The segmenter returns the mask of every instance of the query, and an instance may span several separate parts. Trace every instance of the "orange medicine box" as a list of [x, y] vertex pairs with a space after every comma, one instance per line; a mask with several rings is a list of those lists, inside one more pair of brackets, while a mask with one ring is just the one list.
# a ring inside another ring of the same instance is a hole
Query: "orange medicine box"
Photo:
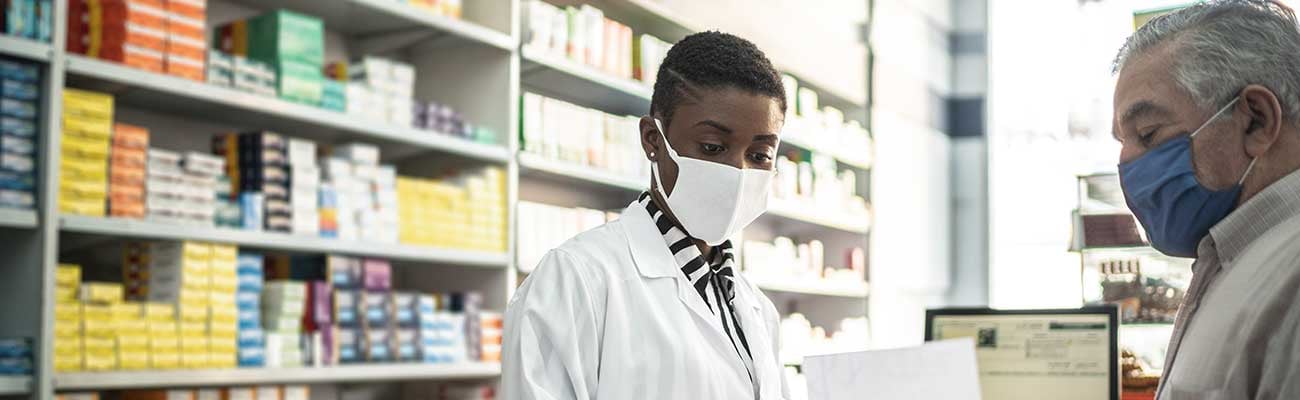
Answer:
[[172, 75], [181, 77], [197, 81], [205, 81], [205, 71], [203, 62], [174, 55], [169, 54], [167, 57], [166, 69], [166, 73]]
[[135, 202], [143, 203], [145, 192], [143, 185], [132, 185], [115, 184], [110, 185], [109, 194], [111, 200], [121, 201], [126, 203]]
[[120, 167], [114, 167], [110, 173], [111, 177], [110, 182], [114, 184], [129, 185], [143, 185], [146, 178], [146, 172], [144, 168]]
[[202, 19], [206, 16], [207, 0], [166, 0], [166, 9], [169, 13], [178, 14], [189, 18]]
[[112, 141], [114, 148], [147, 149], [149, 142], [149, 132], [147, 128], [123, 123], [115, 123], [113, 127], [113, 132]]
[[87, 55], [98, 56], [98, 50], [107, 47], [112, 47], [122, 44], [129, 44], [157, 51], [164, 51], [166, 30], [130, 23], [125, 24], [112, 24], [103, 26], [97, 29], [92, 27], [88, 33], [82, 37]]
[[172, 56], [177, 56], [201, 62], [206, 59], [207, 48], [205, 42], [201, 39], [191, 37], [175, 33], [168, 33], [166, 44], [167, 55]]
[[145, 168], [147, 157], [144, 149], [123, 148], [119, 147], [113, 147], [110, 158], [110, 164], [113, 168], [126, 167]]
[[129, 44], [121, 44], [120, 46], [108, 47], [99, 50], [98, 58], [118, 62], [131, 67], [153, 72], [157, 72], [161, 73], [163, 70], [163, 53], [161, 52]]
[[206, 19], [202, 17], [195, 18], [175, 13], [168, 13], [166, 29], [168, 33], [198, 40], [202, 42], [205, 36], [206, 24]]

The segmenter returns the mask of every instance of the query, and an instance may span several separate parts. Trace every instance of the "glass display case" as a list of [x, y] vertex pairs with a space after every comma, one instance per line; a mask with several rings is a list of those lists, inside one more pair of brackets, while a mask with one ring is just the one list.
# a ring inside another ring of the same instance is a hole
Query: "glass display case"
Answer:
[[1116, 304], [1121, 310], [1120, 344], [1124, 362], [1123, 384], [1127, 397], [1139, 397], [1154, 390], [1163, 366], [1165, 352], [1177, 313], [1191, 279], [1191, 259], [1168, 257], [1150, 247], [1138, 222], [1128, 208], [1116, 174], [1099, 174], [1078, 177], [1078, 207], [1074, 213], [1074, 232], [1071, 249], [1080, 254], [1081, 265], [1082, 301], [1085, 305]]

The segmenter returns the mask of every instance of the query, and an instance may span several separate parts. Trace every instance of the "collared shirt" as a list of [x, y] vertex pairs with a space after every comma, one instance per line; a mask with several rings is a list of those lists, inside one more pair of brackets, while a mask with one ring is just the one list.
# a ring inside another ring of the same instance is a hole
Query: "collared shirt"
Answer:
[[745, 366], [755, 389], [755, 399], [758, 394], [757, 382], [754, 377], [755, 369], [750, 349], [734, 309], [735, 286], [734, 263], [734, 249], [728, 240], [713, 249], [709, 262], [705, 262], [703, 256], [692, 240], [666, 216], [653, 200], [649, 192], [643, 192], [638, 201], [643, 205], [659, 229], [682, 272], [692, 284], [714, 315], [718, 316], [721, 326], [733, 345], [737, 355]]
[[1168, 350], [1159, 392], [1160, 399], [1227, 399], [1250, 398], [1293, 398], [1300, 393], [1300, 312], [1300, 249], [1300, 170], [1270, 185], [1213, 227], [1198, 248], [1198, 257], [1193, 266], [1194, 275], [1176, 322]]

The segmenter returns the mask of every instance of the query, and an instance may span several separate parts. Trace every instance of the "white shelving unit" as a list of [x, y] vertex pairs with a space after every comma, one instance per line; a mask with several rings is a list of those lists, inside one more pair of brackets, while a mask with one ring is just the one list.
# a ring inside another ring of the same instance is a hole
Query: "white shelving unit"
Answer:
[[30, 376], [0, 376], [0, 396], [11, 396], [27, 394], [31, 392], [31, 386], [32, 380]]
[[270, 369], [259, 368], [212, 370], [124, 371], [111, 372], [61, 373], [54, 375], [54, 385], [57, 390], [94, 390], [148, 388], [173, 388], [262, 385], [269, 384], [323, 384], [420, 380], [458, 380], [495, 378], [501, 374], [500, 364], [491, 363], [473, 363], [452, 365], [430, 364], [367, 364], [324, 367], [282, 368]]
[[81, 87], [103, 90], [115, 94], [115, 101], [121, 104], [170, 113], [174, 115], [293, 133], [297, 136], [320, 140], [349, 139], [388, 145], [383, 147], [385, 158], [398, 159], [429, 151], [460, 156], [481, 161], [503, 163], [509, 159], [509, 150], [505, 147], [476, 143], [434, 132], [407, 127], [392, 126], [384, 122], [368, 120], [348, 114], [175, 77], [141, 70], [115, 63], [77, 55], [67, 55], [68, 79]]
[[[464, 21], [436, 16], [397, 0], [208, 0], [211, 26], [281, 7], [323, 19], [329, 59], [367, 54], [402, 59], [417, 66], [416, 97], [452, 106], [473, 122], [497, 133], [498, 143], [481, 143], [434, 132], [359, 118], [348, 114], [150, 72], [66, 52], [67, 1], [55, 1], [54, 38], [49, 44], [0, 36], [0, 54], [40, 64], [44, 79], [36, 210], [0, 210], [0, 240], [9, 245], [0, 261], [0, 302], [30, 312], [0, 317], [0, 337], [33, 337], [35, 369], [32, 377], [0, 377], [0, 397], [51, 400], [56, 392], [152, 388], [279, 384], [331, 385], [407, 381], [490, 381], [501, 376], [498, 363], [348, 365], [312, 368], [53, 373], [54, 268], [64, 258], [123, 240], [190, 240], [226, 243], [257, 250], [305, 254], [342, 254], [395, 260], [398, 283], [442, 291], [479, 290], [491, 310], [503, 311], [518, 281], [515, 253], [518, 230], [515, 206], [521, 198], [543, 202], [556, 195], [572, 205], [599, 208], [625, 203], [646, 187], [648, 181], [519, 153], [519, 97], [526, 90], [615, 114], [640, 115], [648, 112], [653, 88], [562, 58], [521, 49], [521, 0], [464, 1]], [[71, 215], [58, 213], [58, 182], [61, 149], [62, 94], [65, 87], [112, 93], [123, 121], [153, 128], [164, 149], [206, 151], [212, 133], [231, 131], [266, 130], [329, 144], [357, 142], [379, 145], [385, 162], [394, 163], [402, 175], [433, 176], [452, 167], [495, 165], [505, 168], [509, 211], [507, 252], [490, 253], [206, 227], [182, 226], [147, 221]], [[776, 204], [758, 224], [767, 235], [798, 235], [803, 240], [825, 238], [826, 243], [865, 243], [871, 223], [839, 215], [809, 212], [805, 206]], [[612, 18], [672, 43], [699, 29], [652, 0], [591, 0]], [[766, 281], [759, 284], [776, 299], [818, 305], [827, 300], [834, 310], [849, 309], [848, 315], [866, 315], [867, 285]], [[871, 166], [794, 138], [788, 145], [834, 156], [850, 168], [867, 169]], [[548, 193], [528, 192], [543, 187]]]
[[44, 43], [29, 39], [6, 36], [0, 36], [0, 54], [12, 56], [34, 61], [46, 62], [50, 59], [51, 53], [51, 47], [48, 43]]
[[856, 299], [865, 299], [869, 294], [869, 287], [866, 282], [850, 284], [846, 284], [830, 281], [797, 281], [766, 279], [757, 279], [752, 281], [761, 289], [769, 292], [788, 293], [819, 296], [838, 297]]
[[159, 223], [141, 220], [63, 215], [60, 219], [60, 229], [64, 232], [127, 238], [185, 240], [236, 244], [241, 247], [303, 253], [330, 253], [447, 265], [457, 265], [499, 269], [508, 268], [509, 258], [504, 254], [442, 249], [429, 247], [359, 241], [348, 241], [336, 239], [280, 233], [179, 225]]

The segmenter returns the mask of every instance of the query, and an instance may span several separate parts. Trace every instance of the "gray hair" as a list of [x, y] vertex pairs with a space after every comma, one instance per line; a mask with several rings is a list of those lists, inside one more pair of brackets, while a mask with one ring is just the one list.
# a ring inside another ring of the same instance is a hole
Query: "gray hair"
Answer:
[[1151, 20], [1129, 37], [1114, 61], [1113, 72], [1118, 73], [1130, 58], [1165, 43], [1175, 46], [1173, 74], [1175, 80], [1203, 108], [1212, 109], [1220, 107], [1248, 85], [1257, 84], [1267, 87], [1277, 96], [1284, 113], [1293, 123], [1300, 123], [1300, 30], [1295, 13], [1288, 7], [1272, 0], [1213, 0], [1194, 5]]

